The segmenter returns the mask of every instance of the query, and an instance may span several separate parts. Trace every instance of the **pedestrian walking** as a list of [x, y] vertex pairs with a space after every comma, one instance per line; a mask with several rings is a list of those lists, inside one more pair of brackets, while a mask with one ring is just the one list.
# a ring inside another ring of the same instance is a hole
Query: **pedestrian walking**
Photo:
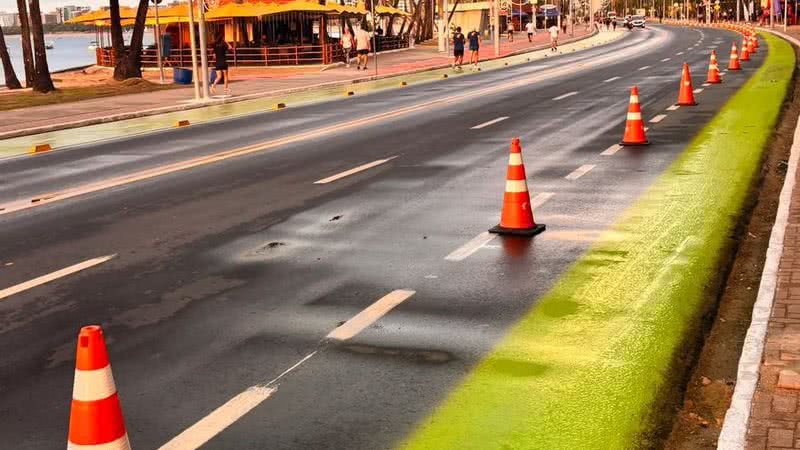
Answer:
[[356, 46], [358, 62], [357, 63], [357, 70], [367, 70], [368, 57], [371, 47], [371, 41], [369, 33], [361, 27], [356, 33]]
[[453, 36], [453, 54], [454, 58], [453, 67], [455, 69], [461, 70], [462, 68], [464, 52], [464, 48], [466, 39], [462, 32], [461, 27], [457, 27]]
[[470, 62], [476, 70], [479, 68], [479, 49], [481, 41], [481, 37], [479, 33], [475, 27], [467, 36], [469, 44], [470, 56]]
[[559, 29], [557, 25], [553, 24], [549, 29], [550, 36], [551, 40], [551, 51], [553, 52], [557, 51], [558, 39], [559, 33]]
[[341, 44], [343, 49], [343, 56], [347, 69], [351, 66], [350, 62], [351, 58], [351, 53], [353, 45], [353, 37], [348, 28], [345, 28], [345, 30], [341, 40]]
[[223, 33], [219, 33], [213, 48], [215, 56], [215, 65], [216, 77], [210, 89], [212, 95], [216, 95], [216, 86], [222, 81], [224, 81], [224, 92], [226, 95], [230, 95], [229, 81], [229, 68], [227, 62], [227, 51], [232, 48], [229, 43], [225, 41]]
[[531, 21], [526, 24], [526, 29], [527, 35], [529, 42], [532, 42], [532, 37], [534, 36], [535, 32], [535, 23]]
[[514, 34], [514, 27], [513, 20], [508, 20], [507, 25], [507, 30], [508, 40], [509, 42], [513, 42]]
[[613, 31], [616, 31], [617, 23], [616, 19], [611, 19], [611, 23], [612, 25]]

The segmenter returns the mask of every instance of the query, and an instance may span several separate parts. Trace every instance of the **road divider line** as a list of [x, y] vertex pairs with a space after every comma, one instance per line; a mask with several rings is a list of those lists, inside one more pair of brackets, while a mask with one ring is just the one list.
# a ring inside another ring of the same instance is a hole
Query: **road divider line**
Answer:
[[617, 153], [622, 147], [620, 144], [614, 144], [607, 149], [602, 152], [600, 156], [611, 156]]
[[494, 124], [505, 120], [509, 118], [510, 117], [503, 116], [505, 117], [499, 117], [495, 119], [485, 122], [475, 126], [471, 127], [471, 129], [481, 129]]
[[621, 78], [620, 76], [616, 76], [609, 78], [603, 81], [605, 83], [611, 82], [617, 80]]
[[693, 90], [693, 93], [700, 93], [704, 91], [704, 88], [697, 88]]
[[493, 240], [497, 235], [488, 231], [481, 233], [445, 257], [444, 259], [450, 261], [462, 261], [474, 253], [482, 247]]
[[638, 69], [636, 69], [640, 71], [648, 69], [652, 66], [646, 65], [644, 66], [643, 66]]
[[112, 254], [87, 260], [82, 262], [30, 280], [4, 289], [0, 291], [0, 300], [50, 282], [104, 263], [116, 256], [116, 254]]
[[658, 123], [662, 121], [663, 119], [667, 117], [667, 115], [665, 114], [660, 114], [650, 119], [650, 123]]
[[539, 207], [543, 205], [547, 201], [555, 195], [555, 193], [549, 192], [543, 192], [536, 195], [531, 201], [531, 207], [534, 209]]
[[679, 52], [675, 54], [677, 55], [675, 56], [679, 56], [684, 54], [684, 52]]
[[400, 289], [391, 292], [380, 299], [337, 328], [330, 332], [326, 337], [333, 340], [344, 341], [349, 339], [355, 336], [378, 320], [398, 305], [415, 294], [413, 290]]
[[388, 158], [374, 161], [345, 171], [320, 180], [314, 182], [314, 184], [327, 184], [352, 175], [386, 163], [397, 157], [398, 156], [393, 156]]
[[662, 62], [666, 62], [671, 60], [671, 58], [669, 57], [667, 57], [660, 60]]
[[554, 98], [552, 100], [556, 101], [564, 99], [575, 95], [578, 94], [578, 91], [573, 91], [561, 95]]
[[271, 396], [276, 389], [260, 386], [253, 386], [240, 393], [199, 421], [162, 446], [158, 450], [193, 450], [202, 446]]
[[672, 105], [666, 108], [667, 111], [674, 111], [680, 108], [680, 105], [674, 104], [676, 105]]
[[700, 86], [707, 87], [711, 85], [712, 84], [708, 83], [704, 83]]
[[566, 176], [565, 175], [565, 179], [573, 181], [581, 177], [597, 166], [595, 165], [583, 165], [578, 168]]

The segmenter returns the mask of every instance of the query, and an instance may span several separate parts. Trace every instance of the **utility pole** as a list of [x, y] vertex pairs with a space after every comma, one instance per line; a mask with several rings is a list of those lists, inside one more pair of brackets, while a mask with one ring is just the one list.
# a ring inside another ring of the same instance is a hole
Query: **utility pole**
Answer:
[[195, 101], [199, 101], [201, 98], [200, 93], [200, 89], [197, 57], [196, 36], [194, 26], [195, 23], [194, 18], [194, 5], [193, 7], [194, 0], [189, 0], [188, 8], [190, 43], [194, 91], [194, 97]]
[[574, 0], [569, 0], [569, 8], [570, 14], [569, 12], [570, 22], [570, 36], [574, 36], [574, 25], [575, 21], [574, 14]]
[[787, 30], [788, 14], [788, 1], [784, 2], [783, 6], [784, 20], [783, 26], [783, 30], [784, 34]]
[[160, 84], [165, 84], [164, 70], [162, 60], [162, 49], [160, 25], [159, 16], [159, 4], [162, 0], [151, 0], [155, 5], [155, 18], [156, 22], [155, 27], [155, 33], [157, 56], [157, 62], [160, 74]]
[[202, 91], [204, 99], [210, 99], [209, 84], [209, 73], [207, 51], [207, 40], [205, 22], [205, 0], [198, 0], [199, 6], [199, 16], [200, 50], [202, 77]]
[[370, 0], [371, 5], [372, 25], [373, 50], [374, 56], [375, 76], [378, 77], [378, 60], [377, 37], [375, 32], [376, 28], [376, 18], [377, 16], [374, 3], [374, 0]]
[[499, 6], [500, 0], [493, 0], [494, 5], [493, 30], [493, 42], [495, 58], [500, 56], [500, 42], [499, 19]]

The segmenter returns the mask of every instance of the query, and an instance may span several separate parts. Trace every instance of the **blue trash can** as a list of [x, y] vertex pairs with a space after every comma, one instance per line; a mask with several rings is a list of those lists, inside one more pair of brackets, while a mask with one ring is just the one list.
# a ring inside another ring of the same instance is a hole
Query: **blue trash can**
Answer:
[[192, 70], [183, 68], [177, 67], [173, 69], [173, 79], [176, 84], [183, 84], [185, 85], [192, 84], [193, 80], [193, 75]]

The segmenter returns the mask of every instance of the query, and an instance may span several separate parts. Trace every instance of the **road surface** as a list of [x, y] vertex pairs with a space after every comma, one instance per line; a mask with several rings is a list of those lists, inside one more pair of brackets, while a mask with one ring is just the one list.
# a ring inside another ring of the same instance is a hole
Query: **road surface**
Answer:
[[[63, 446], [67, 433], [76, 336], [81, 325], [102, 324], [133, 448], [251, 448], [390, 448], [403, 440], [447, 395], [517, 320], [682, 151], [692, 138], [759, 65], [767, 50], [765, 45], [741, 74], [726, 76], [724, 84], [703, 88], [710, 50], [715, 47], [723, 65], [735, 34], [726, 31], [651, 27], [606, 46], [494, 71], [312, 105], [65, 149], [45, 155], [0, 159], [0, 290], [0, 375], [0, 437], [20, 450]], [[510, 139], [519, 136], [537, 219], [549, 229], [531, 241], [483, 234], [498, 222]], [[631, 85], [638, 84], [651, 147], [619, 149]], [[699, 106], [674, 109], [682, 61], [691, 65]], [[26, 290], [26, 282], [53, 272], [53, 281]], [[377, 320], [358, 314], [377, 301]]]

